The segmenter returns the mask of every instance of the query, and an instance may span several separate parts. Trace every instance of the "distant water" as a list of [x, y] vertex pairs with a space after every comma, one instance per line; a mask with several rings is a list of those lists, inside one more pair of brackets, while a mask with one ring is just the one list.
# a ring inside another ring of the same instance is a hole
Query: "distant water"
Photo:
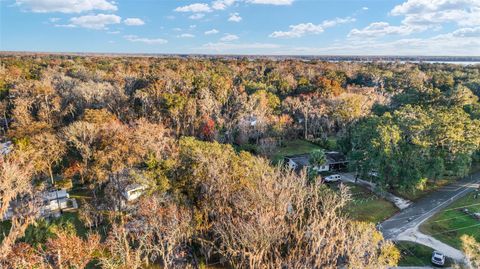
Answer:
[[442, 64], [447, 64], [464, 65], [476, 65], [480, 64], [480, 62], [476, 61], [400, 61], [404, 63], [406, 62], [415, 63], [419, 63]]
[[[445, 64], [464, 65], [464, 66], [471, 65], [480, 65], [480, 61], [426, 61], [428, 60], [422, 61], [408, 61], [404, 60], [400, 61], [400, 60], [396, 61], [392, 60], [357, 60], [359, 61], [353, 60], [354, 61], [351, 60], [347, 62], [358, 62], [369, 63], [373, 62], [380, 63], [418, 63], [439, 64]], [[330, 61], [333, 62], [345, 62], [341, 60], [337, 60], [335, 61]]]

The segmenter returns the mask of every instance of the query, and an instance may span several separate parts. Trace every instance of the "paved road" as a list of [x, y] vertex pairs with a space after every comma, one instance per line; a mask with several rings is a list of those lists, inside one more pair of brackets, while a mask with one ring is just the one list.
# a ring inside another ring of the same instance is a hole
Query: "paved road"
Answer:
[[385, 238], [395, 240], [397, 236], [409, 229], [415, 229], [422, 223], [439, 211], [449, 205], [456, 200], [464, 196], [477, 188], [480, 181], [480, 172], [478, 172], [450, 185], [445, 186], [421, 199], [411, 205], [407, 208], [401, 211], [392, 217], [384, 221], [379, 227]]

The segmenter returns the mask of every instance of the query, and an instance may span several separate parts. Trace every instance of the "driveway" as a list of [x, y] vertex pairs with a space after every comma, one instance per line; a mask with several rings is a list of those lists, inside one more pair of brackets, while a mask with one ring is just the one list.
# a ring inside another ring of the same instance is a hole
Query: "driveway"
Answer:
[[402, 210], [408, 207], [411, 203], [410, 201], [394, 195], [390, 193], [386, 192], [379, 192], [379, 191], [376, 187], [375, 183], [357, 178], [356, 178], [354, 173], [340, 173], [342, 182], [347, 182], [365, 187], [374, 193], [382, 197], [391, 202], [398, 208]]

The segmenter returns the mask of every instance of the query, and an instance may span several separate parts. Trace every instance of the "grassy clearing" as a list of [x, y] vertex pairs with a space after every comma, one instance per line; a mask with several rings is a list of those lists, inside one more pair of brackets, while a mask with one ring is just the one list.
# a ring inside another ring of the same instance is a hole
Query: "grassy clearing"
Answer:
[[476, 212], [480, 212], [480, 197], [474, 200], [474, 193], [472, 193], [457, 201], [428, 220], [420, 227], [421, 231], [432, 236], [441, 241], [459, 249], [461, 248], [461, 244], [460, 237], [465, 234], [470, 235], [476, 238], [476, 240], [480, 240], [480, 221], [462, 211], [462, 209], [467, 208], [470, 213]]
[[80, 202], [84, 202], [85, 200], [89, 200], [93, 199], [93, 195], [91, 191], [85, 188], [74, 187], [74, 188], [68, 191], [69, 193], [70, 198], [74, 198], [80, 201]]
[[4, 221], [0, 222], [0, 243], [2, 242], [6, 234], [7, 235], [9, 233], [11, 226], [11, 222], [7, 220], [8, 221]]
[[382, 221], [393, 215], [397, 212], [397, 208], [393, 204], [386, 200], [376, 195], [370, 191], [362, 187], [352, 184], [348, 184], [349, 187], [352, 194], [352, 201], [346, 206], [346, 211], [349, 216], [355, 220], [362, 221], [377, 223]]
[[298, 140], [287, 141], [283, 142], [283, 144], [277, 148], [275, 152], [273, 153], [271, 158], [273, 163], [277, 163], [280, 161], [282, 161], [285, 156], [299, 154], [309, 153], [317, 149], [321, 149], [321, 147], [308, 141], [297, 139]]
[[[433, 266], [431, 262], [432, 251], [434, 250], [426, 246], [410, 242], [401, 241], [396, 243], [397, 248], [401, 251], [401, 258], [398, 265], [401, 266]], [[452, 261], [447, 257], [445, 267], [448, 267], [452, 265]]]
[[86, 237], [89, 231], [88, 230], [84, 225], [82, 221], [79, 219], [78, 212], [64, 212], [59, 218], [54, 220], [55, 223], [65, 223], [69, 222], [73, 224], [77, 233], [77, 235], [84, 237]]

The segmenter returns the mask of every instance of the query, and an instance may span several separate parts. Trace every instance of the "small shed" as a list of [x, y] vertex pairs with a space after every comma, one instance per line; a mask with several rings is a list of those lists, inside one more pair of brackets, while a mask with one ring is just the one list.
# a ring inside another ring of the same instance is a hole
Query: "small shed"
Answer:
[[137, 183], [133, 183], [126, 186], [122, 192], [123, 197], [128, 201], [133, 201], [139, 198], [144, 192], [147, 189], [146, 186]]

